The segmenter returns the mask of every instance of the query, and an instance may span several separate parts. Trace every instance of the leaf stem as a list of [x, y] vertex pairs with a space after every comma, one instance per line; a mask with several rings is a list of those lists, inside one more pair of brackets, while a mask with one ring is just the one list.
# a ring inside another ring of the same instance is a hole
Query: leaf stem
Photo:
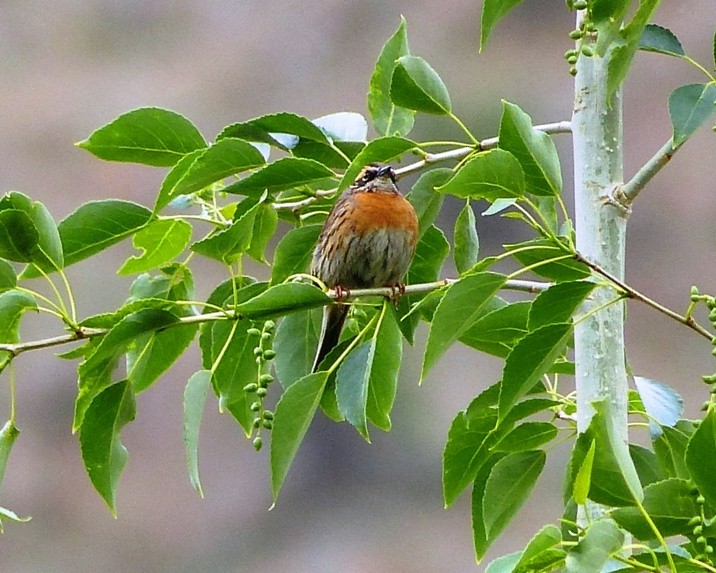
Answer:
[[672, 139], [670, 139], [640, 168], [630, 181], [617, 188], [613, 193], [612, 199], [620, 206], [627, 210], [629, 209], [631, 204], [654, 176], [664, 167], [669, 163], [674, 154], [680, 146], [674, 147]]

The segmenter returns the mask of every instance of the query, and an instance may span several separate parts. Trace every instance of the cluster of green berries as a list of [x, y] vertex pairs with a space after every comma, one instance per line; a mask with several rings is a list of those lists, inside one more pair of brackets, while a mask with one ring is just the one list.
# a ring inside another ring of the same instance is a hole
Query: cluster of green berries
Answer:
[[[572, 30], [569, 34], [570, 38], [577, 43], [577, 47], [569, 50], [563, 55], [570, 67], [569, 71], [572, 76], [575, 76], [577, 72], [576, 64], [580, 56], [593, 57], [593, 49], [583, 41], [589, 38], [593, 39], [596, 35], [596, 27], [588, 18], [584, 18], [581, 23], [579, 28]], [[567, 7], [571, 10], [585, 10], [588, 6], [587, 0], [567, 0]]]
[[708, 520], [704, 518], [703, 507], [706, 502], [704, 497], [694, 486], [691, 493], [700, 509], [700, 515], [695, 516], [689, 521], [688, 526], [693, 528], [692, 531], [697, 546], [699, 546], [700, 554], [693, 557], [699, 561], [704, 561], [710, 564], [712, 563], [711, 555], [714, 553], [714, 547], [708, 543], [708, 540], [704, 534], [704, 528], [712, 526], [713, 518]]
[[255, 394], [256, 400], [251, 403], [249, 408], [256, 415], [253, 421], [253, 426], [257, 433], [252, 442], [255, 449], [259, 452], [264, 442], [259, 434], [261, 429], [269, 431], [273, 428], [274, 413], [264, 408], [263, 400], [268, 395], [268, 386], [275, 380], [270, 373], [262, 373], [264, 366], [275, 358], [276, 354], [272, 347], [275, 325], [274, 321], [270, 320], [265, 322], [262, 330], [255, 328], [248, 329], [248, 334], [260, 339], [254, 351], [259, 374], [256, 382], [247, 384], [243, 390], [250, 394]]
[[[715, 330], [716, 328], [716, 297], [709, 295], [701, 294], [696, 286], [692, 286], [690, 295], [690, 299], [692, 307], [700, 303], [704, 303], [709, 311], [708, 318]], [[716, 373], [712, 373], [714, 374], [702, 376], [702, 380], [707, 384], [711, 385], [711, 392], [712, 398], [716, 393]], [[712, 341], [713, 348], [712, 353], [716, 357], [716, 337]], [[711, 405], [711, 401], [704, 403], [704, 409], [708, 409]]]

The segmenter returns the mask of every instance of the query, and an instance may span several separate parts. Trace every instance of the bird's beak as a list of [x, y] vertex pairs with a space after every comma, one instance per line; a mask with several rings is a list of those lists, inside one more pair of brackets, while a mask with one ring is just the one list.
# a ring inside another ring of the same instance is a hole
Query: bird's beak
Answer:
[[388, 176], [395, 183], [396, 177], [395, 179], [395, 174], [391, 166], [388, 165], [383, 167], [378, 171], [378, 175], [379, 177], [383, 177]]

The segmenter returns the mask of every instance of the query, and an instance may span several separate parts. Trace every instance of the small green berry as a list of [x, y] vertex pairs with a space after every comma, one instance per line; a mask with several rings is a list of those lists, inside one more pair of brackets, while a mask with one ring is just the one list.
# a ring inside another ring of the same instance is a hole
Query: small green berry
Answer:
[[263, 386], [270, 384], [274, 379], [272, 375], [270, 374], [262, 374], [259, 379], [259, 383]]
[[267, 341], [270, 340], [272, 338], [272, 334], [268, 332], [264, 332], [261, 334], [261, 338], [263, 341]]
[[249, 392], [253, 392], [257, 391], [258, 387], [259, 386], [255, 383], [250, 383], [244, 386], [244, 391]]
[[579, 10], [583, 10], [587, 8], [588, 4], [586, 0], [576, 0], [573, 4], [574, 9]]
[[254, 327], [250, 328], [249, 328], [247, 332], [250, 336], [259, 336], [261, 335], [261, 331], [257, 328]]
[[688, 526], [692, 527], [700, 523], [701, 521], [700, 517], [699, 516], [695, 516], [691, 518], [688, 523]]
[[256, 391], [257, 396], [261, 397], [262, 398], [266, 396], [267, 394], [267, 389], [263, 387], [259, 387]]
[[705, 503], [705, 499], [703, 495], [699, 495], [696, 499], [696, 503], [700, 505], [704, 505]]
[[693, 528], [693, 534], [698, 536], [702, 534], [703, 533], [703, 529], [702, 525], [697, 525], [697, 526]]
[[581, 48], [581, 52], [584, 56], [588, 57], [592, 57], [593, 55], [593, 51], [591, 47], [587, 45], [582, 45]]
[[264, 360], [264, 357], [262, 356], [257, 356], [255, 360], [256, 364], [259, 365], [263, 364]]
[[710, 545], [706, 545], [705, 550], [706, 553], [709, 554], [713, 553], [714, 550], [712, 546]]
[[706, 544], [706, 538], [703, 536], [699, 536], [698, 538], [697, 536], [696, 542], [697, 544], [702, 545]]
[[273, 331], [275, 327], [275, 323], [273, 320], [269, 320], [265, 322], [264, 327], [264, 331], [269, 333]]
[[575, 65], [578, 59], [578, 57], [574, 55], [567, 58], [567, 62], [571, 65]]
[[261, 437], [257, 436], [253, 441], [253, 446], [254, 448], [257, 452], [261, 450], [263, 443]]
[[258, 429], [260, 427], [261, 423], [261, 418], [258, 418], [258, 417], [254, 419], [252, 424], [254, 428]]
[[569, 37], [574, 40], [582, 39], [583, 35], [583, 31], [579, 29], [574, 29], [576, 30], [572, 30], [569, 34]]
[[576, 76], [577, 74], [577, 70], [576, 66], [572, 66], [569, 68], [569, 72], [571, 76]]
[[258, 412], [261, 408], [261, 403], [257, 401], [255, 402], [253, 402], [250, 406], [250, 410], [253, 412]]
[[273, 426], [272, 425], [272, 421], [270, 420], [264, 420], [262, 423], [263, 427], [268, 430], [271, 430]]
[[269, 410], [265, 410], [263, 413], [263, 415], [264, 419], [273, 420], [274, 418], [274, 414], [273, 412]]
[[267, 360], [271, 360], [276, 357], [276, 353], [273, 349], [270, 349], [263, 351], [263, 357]]

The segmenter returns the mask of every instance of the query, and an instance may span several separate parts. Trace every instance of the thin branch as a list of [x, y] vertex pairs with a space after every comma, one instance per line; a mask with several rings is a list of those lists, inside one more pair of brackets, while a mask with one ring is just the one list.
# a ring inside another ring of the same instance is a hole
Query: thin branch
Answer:
[[[478, 142], [477, 146], [467, 146], [443, 152], [425, 154], [423, 159], [395, 170], [396, 177], [399, 179], [411, 173], [423, 170], [426, 166], [446, 161], [462, 159], [471, 153], [491, 149], [497, 146], [499, 137], [491, 137]], [[316, 192], [316, 197], [310, 197], [297, 201], [273, 204], [276, 210], [290, 210], [294, 211], [310, 205], [316, 201], [318, 197], [325, 197], [334, 194], [336, 189], [322, 190]], [[571, 133], [571, 121], [561, 121], [534, 126], [536, 130], [549, 134]]]
[[598, 274], [602, 276], [611, 282], [621, 290], [622, 290], [626, 297], [639, 301], [653, 308], [659, 312], [690, 328], [711, 342], [716, 341], [716, 336], [711, 333], [695, 321], [692, 316], [684, 316], [679, 314], [664, 306], [643, 294], [619, 279], [598, 265], [588, 260], [581, 253], [577, 253], [573, 256], [577, 261], [581, 262]]
[[[0, 353], [7, 352], [14, 357], [28, 351], [53, 347], [98, 337], [105, 335], [110, 329], [79, 327], [70, 333], [53, 337], [31, 341], [15, 343], [0, 343]], [[193, 315], [179, 318], [177, 322], [164, 326], [168, 328], [224, 320], [229, 320], [237, 318], [236, 312], [230, 310]], [[326, 293], [328, 297], [333, 299], [350, 300], [362, 296], [379, 296], [390, 297], [395, 295], [395, 290], [389, 287], [366, 289], [352, 289], [346, 297], [345, 292], [339, 293], [332, 289]], [[551, 284], [533, 281], [515, 280], [507, 280], [502, 289], [534, 293], [538, 293], [548, 288]], [[457, 279], [449, 278], [435, 282], [406, 285], [405, 294], [427, 293], [456, 282]]]
[[634, 176], [631, 180], [615, 190], [615, 194], [614, 199], [621, 205], [628, 208], [647, 184], [663, 167], [667, 165], [680, 146], [674, 146], [672, 140], [669, 140], [658, 150], [654, 156], [650, 158]]

